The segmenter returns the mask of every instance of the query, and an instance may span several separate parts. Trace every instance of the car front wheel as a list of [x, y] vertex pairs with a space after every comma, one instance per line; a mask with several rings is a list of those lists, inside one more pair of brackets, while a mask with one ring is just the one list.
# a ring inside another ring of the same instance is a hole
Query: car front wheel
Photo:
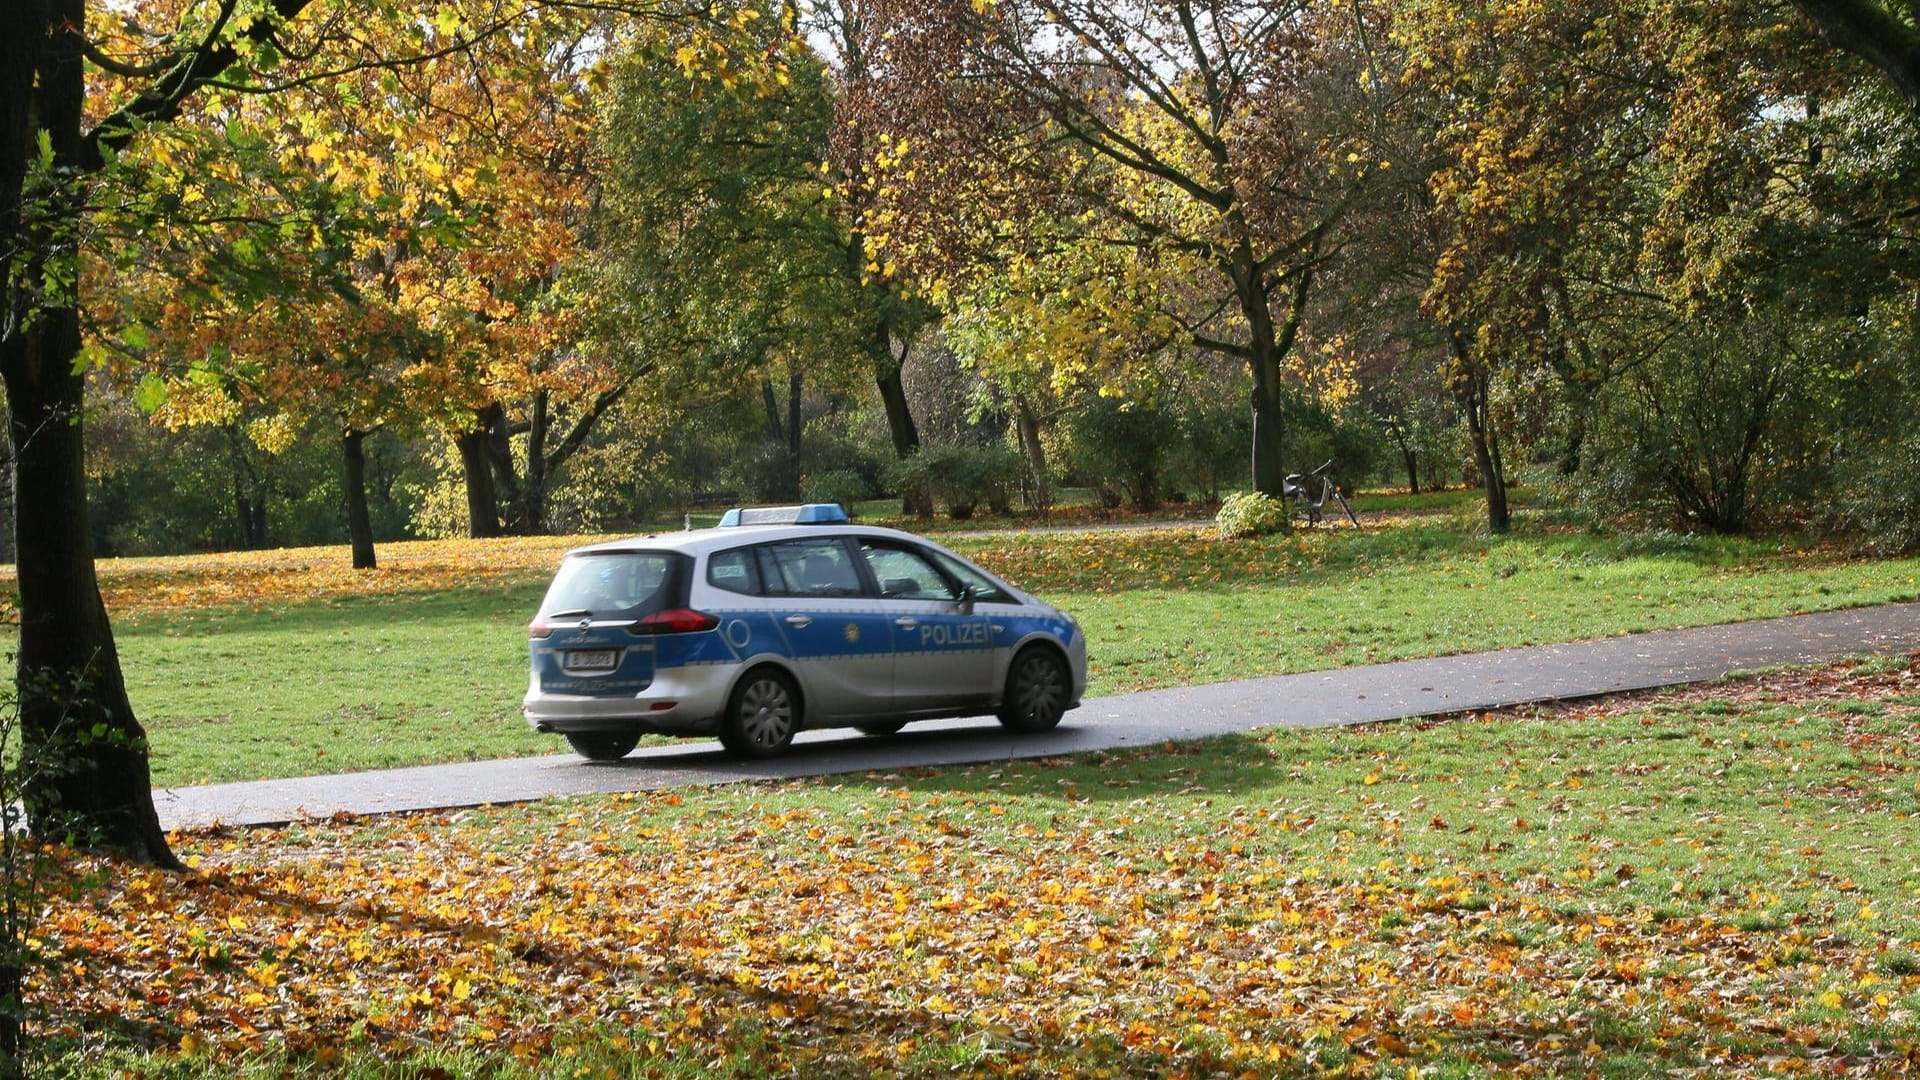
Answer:
[[1022, 733], [1036, 733], [1051, 730], [1060, 723], [1069, 702], [1069, 676], [1064, 663], [1056, 654], [1043, 648], [1033, 647], [1017, 655], [1013, 662], [998, 718], [1005, 727]]
[[588, 760], [604, 762], [616, 761], [623, 758], [635, 748], [640, 737], [636, 734], [626, 733], [591, 732], [587, 733], [568, 733], [565, 737], [575, 752]]
[[749, 673], [733, 691], [720, 730], [721, 743], [736, 757], [763, 758], [777, 755], [788, 747], [799, 727], [801, 712], [797, 691], [785, 675], [769, 668]]

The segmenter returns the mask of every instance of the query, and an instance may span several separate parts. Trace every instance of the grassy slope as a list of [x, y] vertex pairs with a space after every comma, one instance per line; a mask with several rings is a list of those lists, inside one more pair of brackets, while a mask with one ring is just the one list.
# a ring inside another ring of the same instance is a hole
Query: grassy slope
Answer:
[[[1860, 561], [1768, 543], [1595, 537], [1524, 524], [1518, 536], [1492, 541], [1447, 518], [1417, 518], [1361, 531], [1325, 529], [1262, 541], [1228, 542], [1194, 530], [1034, 534], [953, 540], [953, 546], [1076, 614], [1089, 634], [1093, 694], [1715, 622], [1915, 597], [1920, 560]], [[163, 785], [302, 774], [553, 751], [558, 740], [531, 735], [517, 714], [525, 679], [524, 626], [566, 541], [518, 542], [507, 548], [423, 546], [392, 545], [387, 577], [301, 585], [300, 571], [288, 567], [257, 584], [281, 590], [258, 607], [226, 599], [198, 607], [139, 601], [151, 594], [228, 596], [238, 562], [209, 570], [194, 559], [126, 567], [117, 591], [120, 644], [134, 701], [152, 734], [156, 778]]]

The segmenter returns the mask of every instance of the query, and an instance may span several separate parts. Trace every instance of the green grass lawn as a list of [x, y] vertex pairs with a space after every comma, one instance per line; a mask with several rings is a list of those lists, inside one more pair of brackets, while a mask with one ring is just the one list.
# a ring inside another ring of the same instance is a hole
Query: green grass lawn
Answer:
[[1904, 1075], [1920, 1063], [1920, 858], [1911, 840], [1920, 803], [1920, 666], [1886, 663], [1620, 700], [1346, 731], [1291, 731], [1080, 758], [567, 800], [441, 815], [181, 838], [196, 875], [126, 871], [50, 908], [43, 933], [58, 960], [39, 984], [47, 1041], [88, 1072], [195, 1077], [346, 1071], [347, 1076], [622, 1077], [1583, 1076]]
[[[1091, 695], [1859, 605], [1920, 596], [1920, 560], [1866, 560], [1780, 541], [1614, 536], [1551, 529], [1523, 514], [1515, 536], [1491, 539], [1445, 515], [1363, 530], [1325, 528], [1262, 540], [1225, 542], [1204, 529], [958, 537], [950, 545], [1077, 615], [1089, 637]], [[532, 569], [416, 591], [402, 575], [385, 592], [269, 604], [156, 609], [117, 617], [119, 642], [133, 703], [150, 732], [156, 781], [164, 786], [558, 751], [559, 740], [530, 733], [517, 713], [526, 678], [525, 624], [544, 589], [547, 562]]]

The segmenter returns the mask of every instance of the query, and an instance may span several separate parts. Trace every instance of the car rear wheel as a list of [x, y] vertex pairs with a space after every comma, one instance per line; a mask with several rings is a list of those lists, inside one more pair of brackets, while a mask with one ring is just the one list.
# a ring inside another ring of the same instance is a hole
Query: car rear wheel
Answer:
[[576, 753], [589, 760], [607, 762], [620, 760], [634, 749], [639, 739], [638, 734], [607, 732], [590, 732], [586, 733], [567, 733], [565, 737]]
[[1030, 647], [1016, 656], [1010, 669], [1006, 688], [998, 718], [1005, 727], [1023, 733], [1045, 732], [1057, 726], [1064, 715], [1069, 701], [1069, 676], [1064, 662], [1052, 651], [1038, 647]]
[[763, 758], [778, 755], [788, 747], [799, 727], [801, 710], [797, 692], [786, 675], [771, 669], [761, 669], [748, 674], [734, 689], [720, 727], [720, 740], [730, 752], [738, 757]]

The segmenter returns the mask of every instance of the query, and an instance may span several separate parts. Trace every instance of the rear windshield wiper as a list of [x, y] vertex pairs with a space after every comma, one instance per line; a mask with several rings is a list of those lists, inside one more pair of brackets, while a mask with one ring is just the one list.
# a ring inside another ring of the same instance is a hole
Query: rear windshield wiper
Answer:
[[592, 613], [589, 609], [575, 608], [549, 612], [544, 615], [544, 619], [553, 620], [575, 618], [584, 618], [591, 619]]

